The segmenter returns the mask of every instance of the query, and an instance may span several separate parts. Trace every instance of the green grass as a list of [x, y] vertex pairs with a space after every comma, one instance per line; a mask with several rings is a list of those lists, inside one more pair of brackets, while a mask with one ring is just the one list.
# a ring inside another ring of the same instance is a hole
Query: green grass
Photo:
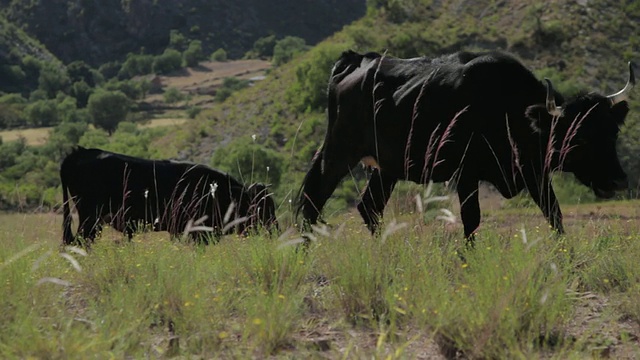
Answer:
[[[630, 357], [638, 352], [640, 273], [637, 263], [640, 251], [637, 220], [597, 217], [572, 219], [596, 205], [582, 205], [566, 211], [568, 236], [558, 238], [549, 232], [540, 214], [514, 219], [514, 209], [502, 217], [499, 210], [485, 216], [475, 251], [464, 251], [465, 262], [457, 255], [463, 248], [460, 225], [425, 220], [419, 215], [397, 215], [395, 225], [390, 217], [383, 235], [373, 239], [354, 215], [333, 218], [334, 227], [316, 230], [316, 239], [305, 252], [292, 244], [299, 234], [290, 232], [278, 238], [259, 235], [246, 238], [227, 235], [218, 245], [202, 247], [170, 241], [165, 233], [138, 234], [130, 244], [119, 234], [108, 229], [87, 254], [60, 246], [60, 216], [55, 214], [1, 215], [0, 225], [0, 358], [130, 358], [179, 356], [209, 358], [403, 358], [455, 356], [474, 358], [541, 358]], [[638, 203], [599, 204], [599, 213], [633, 213]]]

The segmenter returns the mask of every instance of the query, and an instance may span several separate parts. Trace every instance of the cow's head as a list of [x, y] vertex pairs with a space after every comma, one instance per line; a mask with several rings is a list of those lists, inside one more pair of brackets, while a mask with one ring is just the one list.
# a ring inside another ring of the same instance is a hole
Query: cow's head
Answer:
[[628, 185], [627, 176], [621, 166], [617, 155], [616, 144], [620, 127], [623, 123], [630, 108], [626, 100], [629, 92], [635, 84], [633, 66], [629, 62], [629, 80], [623, 89], [609, 96], [593, 93], [580, 95], [563, 103], [562, 106], [557, 106], [555, 101], [556, 95], [550, 80], [546, 79], [547, 95], [545, 106], [536, 105], [527, 109], [527, 114], [534, 122], [534, 127], [553, 136], [555, 166], [574, 174], [579, 181], [592, 188], [596, 196], [604, 198], [611, 198], [616, 191], [625, 189]]
[[279, 228], [276, 216], [276, 208], [275, 203], [267, 185], [260, 183], [254, 183], [247, 187], [247, 193], [251, 202], [250, 208], [251, 212], [252, 224], [261, 226], [270, 232], [275, 229], [277, 231]]

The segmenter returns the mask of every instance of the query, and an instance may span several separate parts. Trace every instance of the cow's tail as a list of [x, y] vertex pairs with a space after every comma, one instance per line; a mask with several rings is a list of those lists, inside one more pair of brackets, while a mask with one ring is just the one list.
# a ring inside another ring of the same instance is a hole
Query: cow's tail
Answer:
[[63, 244], [68, 245], [73, 244], [75, 241], [71, 228], [72, 220], [70, 209], [70, 203], [69, 192], [64, 171], [65, 167], [65, 163], [64, 160], [61, 169], [60, 174], [62, 190], [63, 194], [63, 226], [62, 224], [63, 232]]

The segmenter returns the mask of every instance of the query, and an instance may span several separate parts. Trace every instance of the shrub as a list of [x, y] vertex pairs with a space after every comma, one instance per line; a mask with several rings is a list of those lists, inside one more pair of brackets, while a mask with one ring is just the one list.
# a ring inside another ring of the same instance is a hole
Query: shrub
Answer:
[[55, 100], [38, 100], [28, 105], [25, 110], [27, 121], [30, 126], [37, 127], [43, 127], [52, 126], [59, 123]]
[[222, 102], [228, 98], [232, 93], [236, 91], [244, 88], [249, 85], [249, 81], [233, 77], [229, 77], [224, 79], [221, 87], [217, 90], [216, 95], [216, 101]]
[[152, 73], [153, 69], [154, 62], [154, 58], [152, 55], [144, 54], [137, 54], [129, 53], [126, 60], [120, 69], [118, 75], [121, 78], [131, 78], [138, 75], [144, 75]]
[[40, 71], [40, 75], [38, 79], [39, 89], [43, 90], [47, 95], [48, 98], [54, 98], [59, 91], [64, 91], [69, 86], [70, 82], [69, 77], [64, 69], [61, 68], [56, 65], [49, 63], [44, 63]]
[[200, 61], [204, 59], [202, 48], [202, 42], [198, 40], [190, 41], [188, 48], [184, 51], [183, 56], [184, 62], [187, 66], [192, 67], [197, 66]]
[[217, 61], [222, 62], [227, 61], [227, 53], [223, 48], [219, 48], [211, 54], [210, 59], [213, 61]]
[[277, 40], [275, 35], [270, 35], [256, 40], [253, 46], [252, 51], [247, 55], [252, 58], [271, 58], [274, 53], [274, 49]]
[[182, 57], [179, 51], [172, 49], [166, 49], [163, 54], [156, 57], [153, 62], [153, 72], [157, 74], [166, 74], [179, 69], [182, 67]]
[[178, 89], [174, 87], [170, 87], [165, 91], [163, 95], [164, 99], [165, 102], [169, 104], [174, 104], [181, 101], [185, 99], [185, 95]]
[[296, 67], [295, 71], [296, 77], [294, 84], [290, 87], [286, 94], [288, 99], [299, 111], [314, 110], [322, 110], [326, 105], [327, 100], [326, 91], [327, 84], [331, 69], [334, 63], [339, 57], [342, 51], [346, 50], [349, 47], [342, 44], [324, 44], [316, 47]]
[[197, 106], [193, 106], [193, 107], [188, 108], [186, 112], [187, 112], [187, 116], [191, 119], [194, 119], [202, 110], [203, 109]]
[[273, 49], [273, 59], [272, 61], [274, 66], [278, 66], [290, 61], [294, 57], [308, 49], [305, 43], [304, 39], [297, 37], [291, 36], [287, 36], [281, 40], [277, 41]]
[[245, 182], [260, 182], [269, 183], [276, 187], [279, 185], [284, 162], [281, 154], [258, 143], [247, 137], [235, 140], [228, 145], [215, 151], [211, 160], [212, 166], [228, 172], [233, 176]]

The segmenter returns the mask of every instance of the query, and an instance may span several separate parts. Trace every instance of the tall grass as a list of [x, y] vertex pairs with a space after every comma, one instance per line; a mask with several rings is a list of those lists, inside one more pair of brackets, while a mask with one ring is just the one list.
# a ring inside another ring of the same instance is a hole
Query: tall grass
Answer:
[[[427, 219], [423, 214], [401, 215], [388, 221], [379, 237], [373, 238], [357, 218], [340, 218], [344, 226], [319, 228], [307, 249], [297, 248], [295, 231], [278, 238], [261, 234], [248, 237], [226, 236], [215, 247], [171, 240], [166, 233], [136, 233], [132, 242], [117, 242], [123, 235], [107, 228], [86, 256], [72, 248], [60, 248], [58, 232], [61, 216], [49, 214], [24, 216], [0, 215], [0, 358], [170, 357], [237, 358], [293, 357], [298, 358], [414, 358], [418, 357], [517, 358], [601, 356], [603, 348], [615, 355], [622, 349], [633, 349], [640, 312], [636, 304], [638, 273], [634, 264], [640, 249], [634, 240], [639, 232], [636, 223], [609, 219], [587, 221], [589, 225], [569, 221], [569, 235], [560, 238], [537, 226], [545, 221], [534, 216], [516, 227], [488, 220], [478, 236], [478, 246], [461, 260], [456, 252], [464, 246], [459, 224]], [[601, 301], [597, 316], [581, 317], [581, 311], [595, 299]], [[596, 336], [604, 331], [613, 337]], [[576, 320], [587, 325], [575, 327]]]

